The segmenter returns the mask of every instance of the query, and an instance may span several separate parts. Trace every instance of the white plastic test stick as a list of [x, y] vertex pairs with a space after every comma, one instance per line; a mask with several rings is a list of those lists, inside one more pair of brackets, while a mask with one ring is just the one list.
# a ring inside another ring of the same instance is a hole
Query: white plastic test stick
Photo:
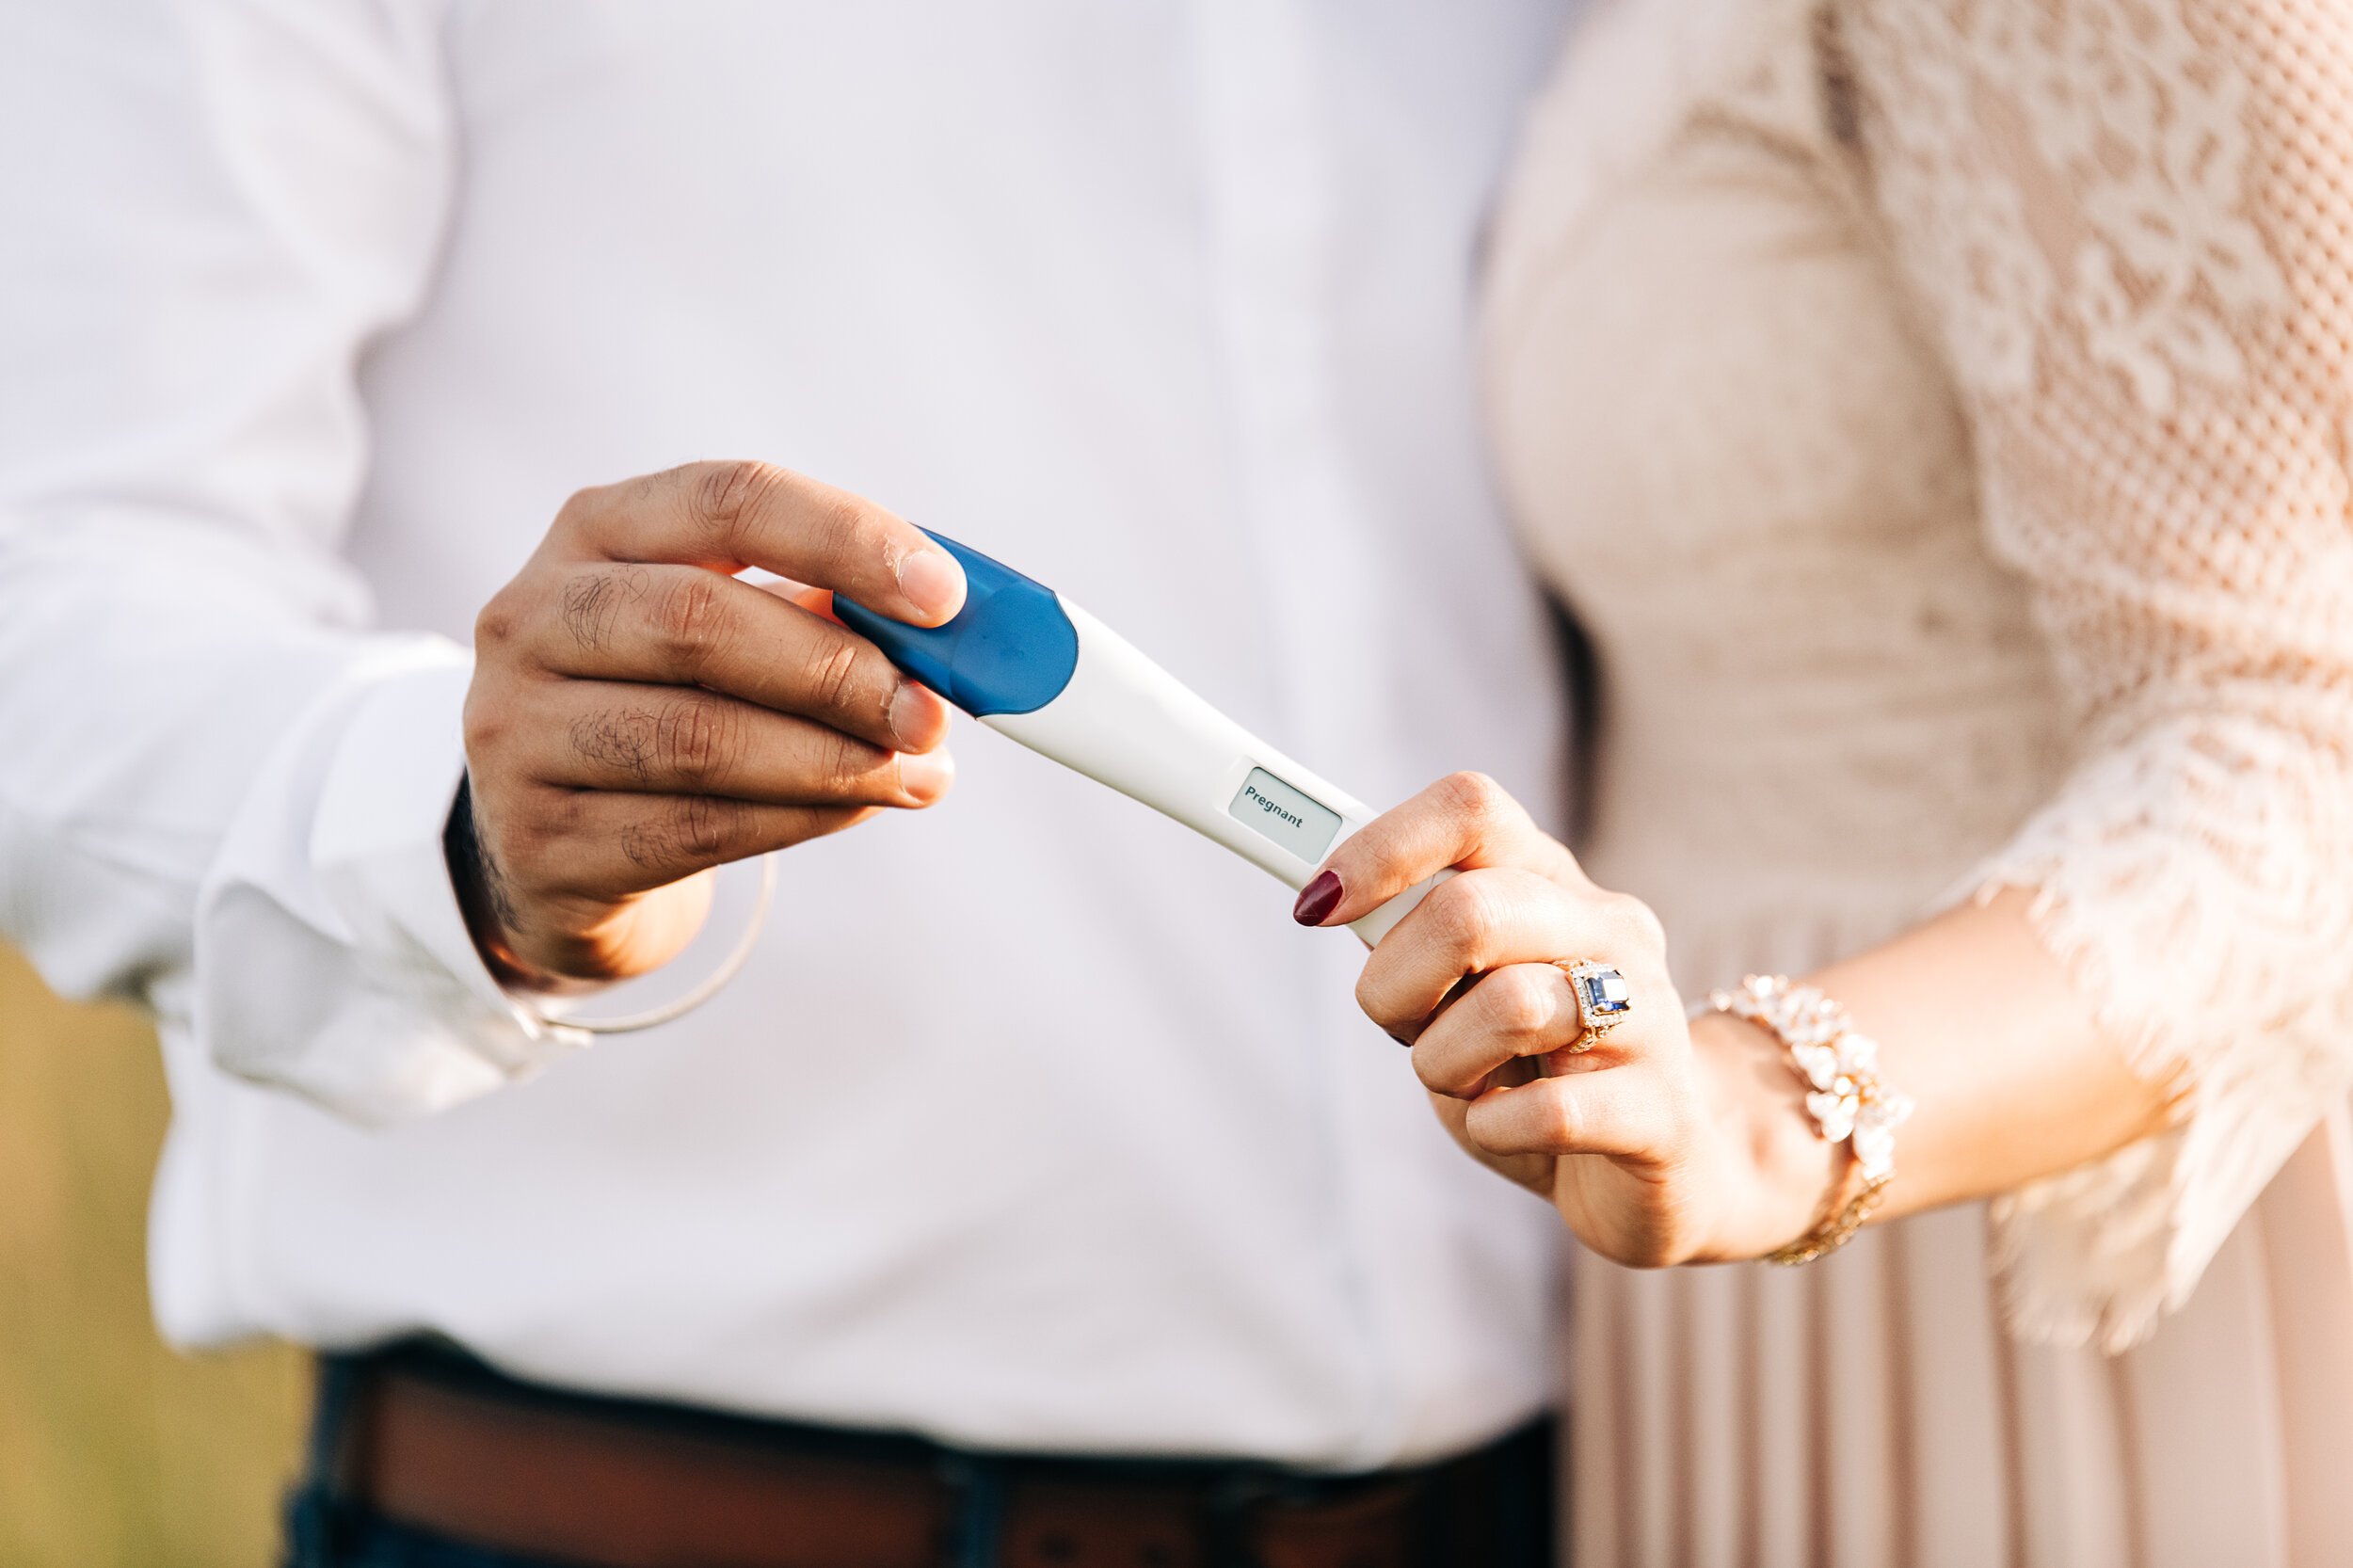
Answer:
[[[959, 615], [938, 629], [920, 629], [888, 619], [837, 595], [836, 614], [907, 671], [973, 717], [1046, 757], [1117, 790], [1216, 841], [1296, 890], [1306, 885], [1335, 847], [1374, 818], [1371, 808], [1256, 737], [1207, 702], [1086, 611], [991, 558], [936, 534], [931, 536], [964, 565], [968, 597]], [[1441, 872], [1351, 923], [1368, 946], [1376, 943], [1449, 872]]]

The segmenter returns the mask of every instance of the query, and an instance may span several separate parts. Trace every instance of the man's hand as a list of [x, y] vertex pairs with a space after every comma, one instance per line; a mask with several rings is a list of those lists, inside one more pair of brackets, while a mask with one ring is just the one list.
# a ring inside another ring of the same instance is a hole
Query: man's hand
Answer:
[[[475, 623], [477, 663], [463, 718], [471, 800], [450, 832], [452, 869], [477, 944], [504, 982], [546, 989], [643, 974], [673, 956], [697, 931], [709, 906], [711, 868], [854, 824], [884, 807], [919, 808], [941, 798], [952, 779], [944, 702], [897, 671], [873, 646], [820, 614], [829, 589], [913, 625], [939, 625], [961, 607], [966, 587], [957, 563], [912, 526], [862, 499], [767, 464], [702, 463], [575, 494], [521, 572], [491, 600]], [[750, 566], [811, 585], [798, 600], [731, 575]]]

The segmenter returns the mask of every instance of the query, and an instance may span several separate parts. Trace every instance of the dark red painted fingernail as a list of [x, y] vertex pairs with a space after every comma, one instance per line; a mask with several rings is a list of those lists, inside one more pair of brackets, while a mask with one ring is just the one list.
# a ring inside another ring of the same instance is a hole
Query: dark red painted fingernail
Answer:
[[1337, 905], [1344, 891], [1337, 873], [1325, 869], [1318, 873], [1303, 889], [1294, 906], [1293, 917], [1298, 923], [1306, 926], [1320, 926]]

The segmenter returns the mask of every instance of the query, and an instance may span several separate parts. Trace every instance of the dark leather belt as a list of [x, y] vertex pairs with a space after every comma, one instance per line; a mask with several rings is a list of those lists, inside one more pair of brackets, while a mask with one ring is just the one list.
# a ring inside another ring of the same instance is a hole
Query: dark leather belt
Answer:
[[402, 1350], [328, 1368], [344, 1381], [328, 1447], [337, 1509], [463, 1544], [593, 1568], [932, 1568], [979, 1561], [1015, 1568], [1536, 1568], [1549, 1557], [1550, 1427], [1541, 1423], [1445, 1464], [1351, 1477], [1306, 1476], [1256, 1464], [977, 1455], [912, 1438], [867, 1435], [565, 1393], [517, 1383], [441, 1351]]

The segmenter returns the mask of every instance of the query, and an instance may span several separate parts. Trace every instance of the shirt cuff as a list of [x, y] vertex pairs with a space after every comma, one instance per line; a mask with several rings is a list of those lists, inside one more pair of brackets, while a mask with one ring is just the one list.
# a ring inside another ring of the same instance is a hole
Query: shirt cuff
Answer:
[[549, 1024], [501, 990], [468, 935], [442, 851], [445, 825], [465, 764], [460, 719], [472, 666], [464, 651], [436, 638], [385, 647], [318, 700], [262, 768], [199, 898], [196, 1029], [216, 1064], [240, 1076], [294, 1090], [353, 1120], [382, 1124], [440, 1111], [522, 1078], [585, 1043], [581, 1032]]

